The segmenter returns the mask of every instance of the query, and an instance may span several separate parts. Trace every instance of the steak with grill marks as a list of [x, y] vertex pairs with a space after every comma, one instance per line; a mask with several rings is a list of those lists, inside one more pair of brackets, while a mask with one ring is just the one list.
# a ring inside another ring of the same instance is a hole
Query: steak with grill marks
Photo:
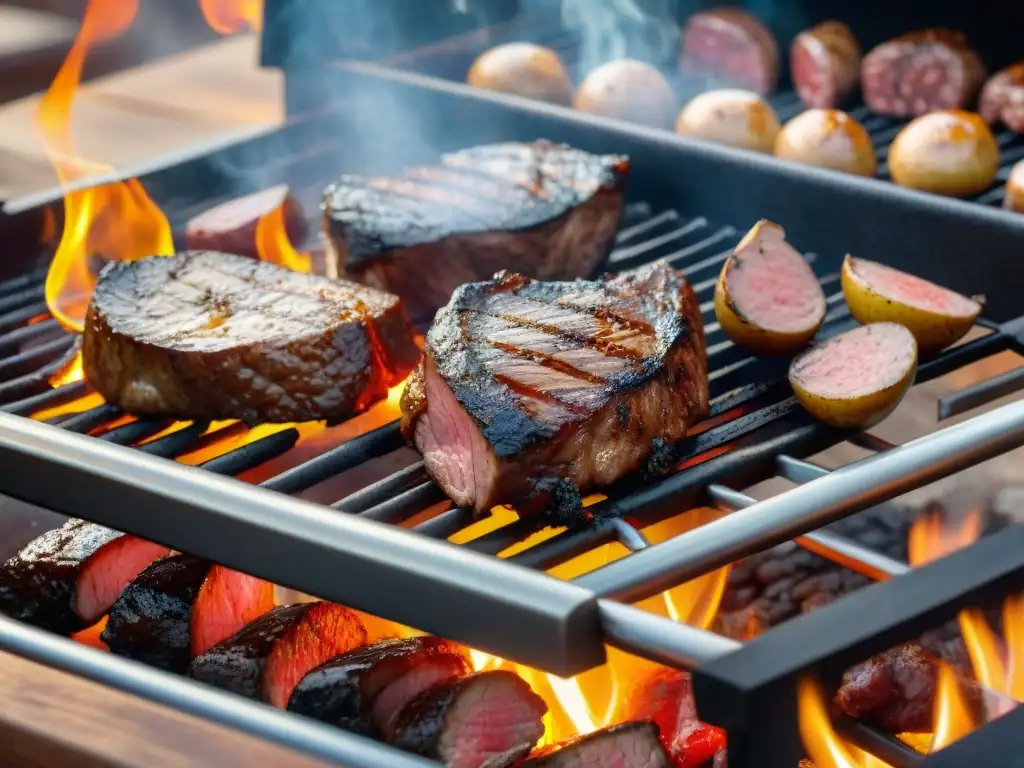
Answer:
[[630, 722], [600, 729], [558, 745], [542, 748], [521, 764], [521, 768], [672, 768], [674, 762], [659, 739], [659, 727], [651, 721]]
[[708, 414], [708, 380], [703, 328], [696, 296], [684, 278], [665, 264], [655, 264], [633, 273], [596, 281], [540, 282], [515, 274], [499, 273], [492, 281], [463, 285], [439, 314], [427, 337], [424, 360], [402, 398], [403, 428], [422, 453], [427, 472], [457, 504], [483, 512], [498, 504], [513, 504], [521, 514], [547, 508], [556, 513], [576, 513], [581, 492], [612, 483], [647, 462], [654, 451], [682, 439], [690, 426]]
[[385, 397], [389, 388], [406, 377], [419, 355], [400, 298], [366, 286], [297, 272], [239, 256], [210, 252], [188, 252], [173, 257], [111, 263], [102, 270], [86, 319], [83, 344], [84, 369], [89, 382], [108, 400], [133, 413], [200, 419], [238, 418], [250, 423], [304, 421], [346, 417]]
[[323, 229], [328, 275], [343, 276], [396, 293], [407, 302], [414, 320], [427, 322], [461, 284], [483, 279], [511, 265], [526, 275], [542, 279], [562, 279], [591, 276], [605, 258], [612, 245], [623, 207], [622, 192], [628, 169], [628, 159], [618, 155], [600, 156], [545, 141], [485, 145], [442, 156], [439, 166], [411, 167], [395, 178], [344, 177], [324, 191]]

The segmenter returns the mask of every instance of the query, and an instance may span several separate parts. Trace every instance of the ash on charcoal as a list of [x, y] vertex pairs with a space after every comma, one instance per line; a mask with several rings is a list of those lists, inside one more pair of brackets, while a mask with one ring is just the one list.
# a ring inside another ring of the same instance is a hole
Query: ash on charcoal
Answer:
[[[747, 558], [733, 565], [714, 627], [715, 631], [740, 640], [750, 639], [773, 626], [801, 614], [818, 609], [870, 583], [866, 577], [802, 549], [791, 542]], [[940, 504], [933, 502], [916, 512], [895, 506], [884, 506], [868, 510], [835, 523], [828, 529], [898, 560], [906, 562], [908, 555], [908, 534], [917, 517], [944, 511]], [[924, 647], [960, 668], [967, 668], [969, 662], [955, 622], [927, 633], [920, 639]], [[985, 511], [983, 535], [990, 535], [1012, 522], [990, 505]]]

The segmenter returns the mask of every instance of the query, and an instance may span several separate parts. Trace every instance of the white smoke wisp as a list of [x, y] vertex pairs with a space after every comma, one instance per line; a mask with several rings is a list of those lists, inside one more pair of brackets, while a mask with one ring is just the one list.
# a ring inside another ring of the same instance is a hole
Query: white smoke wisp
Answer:
[[580, 72], [581, 76], [610, 61], [626, 58], [636, 59], [659, 67], [674, 59], [678, 48], [680, 29], [672, 15], [669, 0], [648, 0], [646, 9], [640, 8], [635, 0], [561, 0], [561, 20], [564, 27], [580, 37]]

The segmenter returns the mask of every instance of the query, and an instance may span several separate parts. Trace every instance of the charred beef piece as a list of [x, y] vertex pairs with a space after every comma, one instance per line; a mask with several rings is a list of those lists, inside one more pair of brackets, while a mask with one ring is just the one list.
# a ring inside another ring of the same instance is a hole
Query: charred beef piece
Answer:
[[481, 280], [510, 265], [529, 276], [544, 279], [563, 279], [590, 276], [604, 260], [612, 245], [623, 207], [622, 190], [628, 169], [628, 159], [621, 156], [597, 156], [565, 146], [541, 141], [485, 145], [443, 156], [439, 166], [411, 168], [395, 179], [346, 176], [326, 189], [322, 206], [328, 275], [343, 276], [396, 293], [405, 300], [415, 321], [429, 320], [460, 284]]
[[422, 453], [428, 473], [456, 503], [482, 513], [497, 504], [513, 504], [521, 514], [544, 508], [567, 515], [578, 511], [580, 493], [609, 484], [645, 464], [656, 447], [676, 442], [708, 412], [708, 380], [703, 328], [694, 291], [682, 276], [664, 264], [655, 264], [636, 272], [598, 281], [542, 282], [504, 272], [490, 281], [461, 286], [428, 333], [423, 364], [402, 397], [403, 428]]
[[281, 217], [290, 243], [296, 246], [301, 245], [307, 234], [307, 224], [302, 210], [286, 185], [281, 185], [272, 188], [230, 200], [207, 210], [187, 222], [185, 236], [188, 250], [210, 250], [246, 256], [254, 259], [259, 258], [256, 240], [256, 232], [262, 218], [281, 208]]
[[109, 264], [102, 270], [86, 319], [83, 344], [84, 369], [88, 380], [105, 398], [131, 412], [200, 419], [238, 418], [251, 423], [319, 420], [348, 416], [386, 396], [388, 388], [406, 377], [420, 354], [399, 298], [371, 288], [292, 271], [243, 257], [211, 252], [190, 252], [167, 258], [159, 257]]
[[247, 625], [238, 633], [214, 646], [193, 660], [188, 671], [190, 677], [250, 698], [259, 698], [283, 709], [295, 685], [305, 674], [329, 658], [362, 645], [366, 641], [367, 633], [357, 613], [335, 603], [317, 602], [276, 607]]
[[389, 734], [389, 742], [400, 748], [441, 762], [448, 768], [508, 768], [528, 753], [544, 733], [543, 717], [548, 707], [518, 674], [508, 671], [498, 670], [477, 673], [441, 683], [424, 691], [406, 704], [395, 718]]
[[[835, 704], [850, 717], [870, 722], [891, 733], [913, 733], [930, 732], [933, 727], [933, 717], [940, 659], [915, 643], [908, 643], [892, 648], [844, 672], [841, 686], [835, 696]], [[981, 696], [977, 683], [960, 675], [961, 691], [976, 704]]]
[[106, 626], [100, 637], [112, 652], [174, 672], [184, 673], [193, 657], [206, 652], [212, 646], [237, 632], [246, 624], [273, 607], [273, 584], [189, 555], [176, 555], [158, 561], [144, 570], [124, 590], [111, 608]]
[[672, 757], [676, 768], [701, 768], [726, 747], [726, 734], [721, 728], [701, 722], [698, 718], [691, 677], [688, 672], [667, 668], [656, 668], [651, 673], [640, 678], [628, 694], [623, 706], [624, 719], [628, 721], [651, 721], [657, 726], [663, 743]]
[[471, 669], [466, 652], [460, 647], [443, 639], [425, 636], [399, 640], [383, 640], [333, 658], [307, 674], [293, 690], [287, 708], [291, 711], [355, 732], [370, 735], [380, 735], [386, 732], [394, 717], [409, 700], [431, 686], [449, 678], [467, 674]]
[[169, 548], [82, 520], [72, 519], [58, 529], [49, 531], [31, 542], [0, 568], [0, 612], [19, 620], [61, 634], [70, 634], [93, 624], [104, 615], [128, 583], [148, 565], [169, 552]]
[[660, 740], [658, 726], [651, 722], [629, 722], [623, 724], [601, 729], [550, 748], [545, 748], [522, 763], [520, 768], [673, 768], [673, 761]]
[[190, 660], [190, 625], [193, 603], [212, 566], [209, 562], [189, 555], [175, 555], [156, 562], [147, 568], [127, 586], [110, 610], [107, 624], [100, 637], [113, 653], [171, 671], [184, 672]]

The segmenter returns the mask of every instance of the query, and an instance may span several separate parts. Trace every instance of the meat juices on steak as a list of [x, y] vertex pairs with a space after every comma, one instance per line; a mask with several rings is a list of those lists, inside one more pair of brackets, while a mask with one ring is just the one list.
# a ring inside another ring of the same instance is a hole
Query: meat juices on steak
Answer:
[[128, 584], [147, 566], [170, 551], [167, 547], [79, 519], [70, 519], [63, 526], [37, 537], [0, 567], [0, 612], [24, 622], [60, 634], [68, 635], [96, 623], [107, 611]]
[[394, 639], [383, 640], [333, 658], [307, 674], [293, 690], [287, 709], [350, 731], [370, 735], [380, 735], [387, 732], [395, 716], [409, 700], [433, 685], [449, 678], [469, 674], [471, 667], [466, 651], [450, 641], [434, 637], [425, 636], [400, 640]]
[[329, 658], [362, 645], [367, 639], [366, 629], [355, 612], [334, 603], [316, 602], [276, 607], [245, 626], [242, 630], [193, 659], [188, 671], [189, 677], [250, 698], [260, 698], [277, 707], [284, 708], [295, 685], [306, 673]]
[[680, 69], [685, 72], [712, 76], [724, 84], [747, 88], [763, 95], [771, 94], [778, 80], [780, 67], [778, 46], [771, 32], [754, 16], [739, 8], [725, 7], [692, 14], [683, 29], [680, 59]]
[[548, 707], [519, 675], [504, 669], [476, 673], [444, 682], [427, 689], [408, 702], [396, 716], [389, 737], [390, 743], [407, 751], [440, 761], [448, 768], [509, 768], [529, 752], [544, 733], [543, 717]]
[[1017, 133], [1024, 133], [1024, 61], [1020, 61], [998, 72], [989, 79], [982, 90], [979, 102], [979, 113], [990, 123], [1001, 122], [1008, 128]]
[[172, 672], [185, 673], [192, 658], [239, 631], [243, 626], [273, 607], [273, 585], [255, 578], [189, 555], [174, 555], [153, 563], [126, 587], [111, 608], [101, 639], [115, 655], [125, 656]]
[[840, 21], [826, 21], [800, 33], [793, 41], [790, 51], [790, 64], [791, 76], [796, 90], [804, 104], [812, 108], [836, 108], [848, 101], [859, 85], [862, 54], [859, 44], [847, 26]]
[[[870, 722], [891, 733], [924, 733], [932, 730], [940, 660], [916, 643], [906, 643], [883, 652], [847, 670], [843, 675], [842, 683], [835, 696], [835, 704], [850, 717]], [[960, 676], [961, 689], [972, 703], [978, 703], [979, 689], [975, 683]]]
[[83, 343], [84, 370], [89, 381], [107, 400], [133, 413], [201, 419], [237, 418], [250, 423], [305, 421], [344, 417], [368, 408], [408, 375], [420, 355], [400, 299], [372, 288], [293, 271], [238, 256], [211, 252], [192, 252], [176, 255], [110, 263], [101, 272], [86, 318]]
[[979, 91], [985, 79], [985, 68], [980, 58], [969, 46], [963, 33], [953, 29], [935, 28], [906, 34], [877, 46], [864, 57], [861, 69], [861, 84], [865, 103], [877, 114], [899, 117], [910, 117], [944, 109], [965, 108]]
[[513, 263], [523, 274], [542, 279], [566, 279], [591, 276], [611, 250], [623, 207], [622, 191], [628, 170], [628, 159], [622, 156], [600, 156], [545, 141], [485, 145], [442, 156], [439, 166], [409, 168], [395, 179], [346, 176], [325, 190], [323, 204], [323, 237], [329, 275], [346, 276], [396, 294], [404, 298], [415, 321], [428, 321], [460, 284], [484, 279]]
[[174, 672], [185, 672], [190, 660], [190, 626], [193, 604], [212, 565], [207, 561], [183, 553], [160, 560], [146, 568], [125, 589], [110, 610], [107, 624], [100, 637], [114, 655], [123, 656]]
[[426, 339], [424, 360], [402, 397], [403, 429], [422, 453], [428, 473], [456, 503], [481, 513], [498, 504], [513, 504], [521, 514], [555, 504], [554, 512], [576, 514], [580, 493], [611, 483], [643, 465], [658, 446], [674, 443], [708, 412], [708, 380], [703, 328], [698, 303], [688, 281], [665, 264], [653, 264], [636, 272], [595, 281], [541, 282], [505, 272], [491, 281], [463, 285], [439, 314]]
[[600, 729], [549, 748], [545, 748], [521, 763], [519, 768], [671, 768], [675, 764], [660, 740], [658, 726], [651, 722], [628, 722], [622, 724]]
[[286, 185], [280, 185], [272, 188], [230, 200], [205, 211], [187, 222], [185, 234], [187, 250], [208, 250], [229, 253], [259, 259], [256, 239], [257, 228], [261, 219], [280, 208], [283, 222], [290, 243], [297, 246], [305, 240], [307, 233], [307, 224], [302, 210]]

